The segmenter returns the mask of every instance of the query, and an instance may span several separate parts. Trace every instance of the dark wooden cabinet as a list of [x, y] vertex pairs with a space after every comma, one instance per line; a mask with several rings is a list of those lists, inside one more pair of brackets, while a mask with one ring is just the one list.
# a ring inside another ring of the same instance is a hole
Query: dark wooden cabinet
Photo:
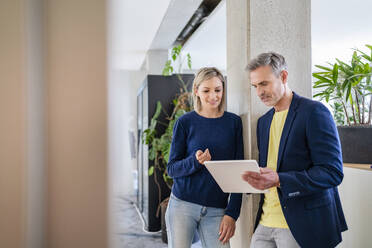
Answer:
[[[148, 75], [145, 79], [143, 84], [139, 90], [137, 96], [137, 138], [138, 142], [137, 177], [137, 205], [145, 221], [146, 227], [148, 231], [159, 231], [161, 228], [161, 218], [156, 216], [157, 209], [159, 204], [158, 195], [158, 189], [155, 183], [154, 175], [150, 176], [148, 174], [148, 170], [154, 163], [148, 159], [148, 146], [142, 143], [142, 134], [143, 130], [147, 129], [155, 112], [157, 101], [161, 102], [163, 107], [168, 114], [170, 114], [174, 107], [172, 101], [180, 91], [180, 82], [176, 75], [169, 76], [155, 75]], [[159, 175], [158, 181], [161, 186], [162, 195], [161, 200], [163, 200], [170, 195], [170, 190], [164, 182], [161, 175]], [[191, 89], [194, 75], [190, 74], [183, 74], [182, 77], [185, 82], [188, 82], [189, 89]], [[158, 125], [157, 133], [161, 134], [165, 131], [165, 127]], [[158, 121], [164, 122], [168, 122], [162, 114]]]

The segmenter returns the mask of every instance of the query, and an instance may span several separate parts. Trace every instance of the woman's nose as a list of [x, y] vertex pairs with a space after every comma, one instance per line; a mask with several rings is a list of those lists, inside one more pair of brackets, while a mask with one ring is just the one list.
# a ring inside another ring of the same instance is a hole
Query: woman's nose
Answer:
[[211, 92], [210, 98], [211, 96], [211, 98], [215, 98], [219, 95], [215, 92]]

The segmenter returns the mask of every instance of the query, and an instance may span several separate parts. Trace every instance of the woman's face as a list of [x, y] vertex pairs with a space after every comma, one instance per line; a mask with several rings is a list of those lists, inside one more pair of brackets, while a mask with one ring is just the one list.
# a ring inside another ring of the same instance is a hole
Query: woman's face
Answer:
[[218, 108], [221, 102], [223, 95], [223, 84], [219, 78], [217, 77], [213, 77], [209, 79], [202, 82], [196, 90], [195, 94], [200, 98], [202, 110], [214, 110], [218, 111]]

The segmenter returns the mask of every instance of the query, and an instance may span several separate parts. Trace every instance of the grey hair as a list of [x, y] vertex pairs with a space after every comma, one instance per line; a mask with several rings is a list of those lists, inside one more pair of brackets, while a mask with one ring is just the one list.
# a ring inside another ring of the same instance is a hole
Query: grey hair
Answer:
[[255, 58], [250, 61], [247, 67], [247, 71], [251, 72], [262, 66], [267, 66], [268, 64], [271, 68], [274, 74], [278, 77], [283, 70], [287, 70], [287, 65], [284, 56], [274, 52], [268, 52], [266, 53], [262, 53], [260, 54]]

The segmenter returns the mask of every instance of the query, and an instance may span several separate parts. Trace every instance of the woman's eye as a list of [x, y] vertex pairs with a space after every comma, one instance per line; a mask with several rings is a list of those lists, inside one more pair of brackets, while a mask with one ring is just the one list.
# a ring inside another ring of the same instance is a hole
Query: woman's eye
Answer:
[[207, 93], [210, 91], [206, 90], [202, 92]]
[[221, 92], [221, 90], [215, 90], [215, 92]]

